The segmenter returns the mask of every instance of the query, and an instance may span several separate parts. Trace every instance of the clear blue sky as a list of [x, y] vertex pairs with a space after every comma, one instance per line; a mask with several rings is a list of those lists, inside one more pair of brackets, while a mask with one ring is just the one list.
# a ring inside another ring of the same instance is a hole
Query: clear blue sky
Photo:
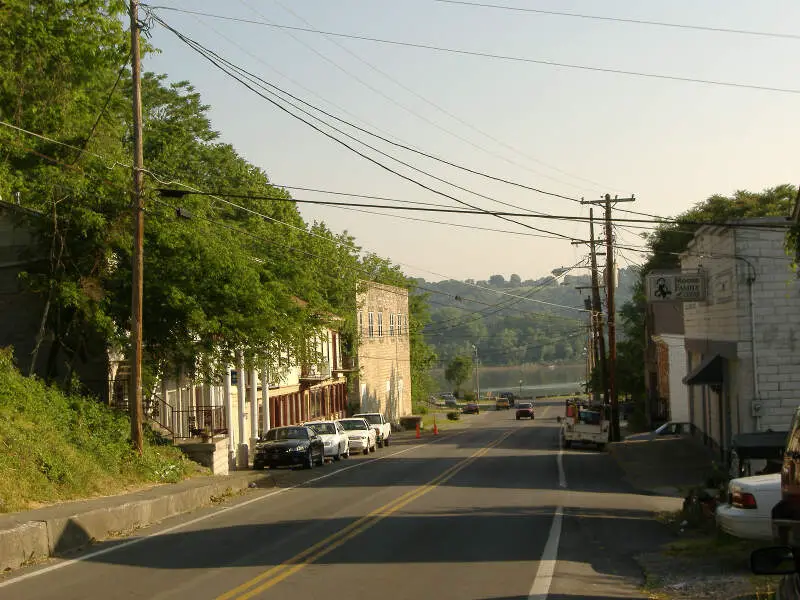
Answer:
[[[455, 55], [284, 30], [164, 11], [160, 13], [171, 25], [247, 69], [313, 103], [382, 134], [478, 170], [565, 195], [595, 199], [605, 192], [639, 198], [633, 210], [671, 216], [715, 193], [760, 189], [800, 179], [796, 148], [800, 124], [800, 95], [712, 86]], [[168, 0], [165, 5], [270, 22], [440, 46], [584, 65], [796, 89], [800, 40], [768, 38], [458, 6], [427, 0]], [[151, 42], [163, 52], [146, 58], [145, 69], [192, 81], [209, 105], [213, 126], [250, 161], [264, 169], [274, 183], [397, 197], [416, 201], [451, 203], [378, 168], [288, 116], [227, 77], [164, 30], [156, 27]], [[349, 230], [363, 247], [400, 263], [408, 274], [435, 280], [446, 277], [484, 279], [494, 273], [530, 278], [579, 261], [586, 250], [562, 241], [409, 221], [331, 208], [302, 206], [306, 220], [324, 220], [334, 231]], [[495, 4], [606, 16], [793, 34], [800, 19], [800, 4], [791, 0], [722, 0], [654, 2], [567, 0], [493, 0]], [[578, 204], [494, 183], [383, 145], [384, 150], [466, 188], [531, 210], [579, 216], [589, 212]], [[415, 217], [522, 232], [526, 229], [493, 217], [411, 214]], [[587, 225], [525, 219], [531, 225], [586, 239]], [[416, 178], [482, 207], [501, 211], [504, 207], [414, 174]], [[634, 231], [617, 230], [620, 241], [641, 245]], [[629, 251], [619, 258], [620, 266], [639, 257]], [[294, 192], [296, 198], [322, 199], [311, 192]]]

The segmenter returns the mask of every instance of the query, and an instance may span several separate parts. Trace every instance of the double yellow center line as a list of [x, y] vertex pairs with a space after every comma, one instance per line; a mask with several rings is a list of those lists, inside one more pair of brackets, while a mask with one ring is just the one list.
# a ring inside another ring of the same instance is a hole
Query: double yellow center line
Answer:
[[280, 564], [273, 567], [248, 581], [216, 598], [216, 600], [248, 600], [272, 587], [328, 554], [402, 508], [450, 479], [463, 469], [501, 443], [515, 431], [511, 430], [505, 433], [494, 442], [482, 448], [460, 462], [452, 466], [430, 481], [408, 492], [362, 517], [347, 526]]

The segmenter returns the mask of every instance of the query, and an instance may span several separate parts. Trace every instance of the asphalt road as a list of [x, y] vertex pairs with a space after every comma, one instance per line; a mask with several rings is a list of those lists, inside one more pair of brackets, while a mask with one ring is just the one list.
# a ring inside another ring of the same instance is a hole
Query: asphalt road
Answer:
[[632, 556], [666, 541], [666, 533], [652, 515], [664, 506], [662, 498], [637, 494], [625, 485], [610, 456], [591, 449], [559, 451], [555, 408], [540, 404], [536, 422], [517, 422], [511, 410], [463, 417], [467, 427], [422, 444], [412, 440], [386, 448], [369, 457], [359, 457], [314, 470], [279, 475], [283, 488], [256, 490], [222, 504], [138, 532], [135, 537], [97, 545], [77, 556], [29, 568], [0, 583], [2, 600], [93, 600], [123, 598], [132, 600], [334, 598], [397, 600], [412, 598], [504, 600], [518, 599], [647, 598], [640, 590], [642, 576]]

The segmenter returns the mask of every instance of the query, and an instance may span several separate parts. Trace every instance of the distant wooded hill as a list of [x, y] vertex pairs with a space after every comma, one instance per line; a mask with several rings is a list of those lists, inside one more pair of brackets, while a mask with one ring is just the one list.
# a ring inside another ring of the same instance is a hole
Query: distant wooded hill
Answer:
[[[477, 280], [428, 282], [418, 278], [416, 294], [426, 294], [431, 313], [431, 321], [425, 329], [426, 341], [435, 348], [443, 365], [458, 354], [472, 354], [475, 345], [483, 365], [513, 365], [581, 359], [586, 341], [587, 313], [573, 309], [583, 309], [590, 294], [590, 289], [579, 290], [575, 288], [590, 286], [589, 275], [567, 275], [557, 278], [552, 276], [523, 280], [514, 273], [507, 281], [503, 275], [492, 275], [488, 280]], [[617, 297], [617, 309], [630, 299], [637, 276], [632, 268], [619, 269]]]

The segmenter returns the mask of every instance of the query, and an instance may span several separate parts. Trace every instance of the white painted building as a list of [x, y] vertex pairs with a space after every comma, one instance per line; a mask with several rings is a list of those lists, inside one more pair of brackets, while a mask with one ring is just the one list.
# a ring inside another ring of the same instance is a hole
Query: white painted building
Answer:
[[[702, 269], [707, 278], [707, 300], [684, 305], [684, 330], [689, 372], [685, 380], [689, 387], [689, 419], [707, 435], [712, 444], [729, 451], [732, 437], [738, 433], [772, 430], [788, 430], [793, 412], [800, 402], [800, 284], [784, 248], [787, 219], [770, 217], [738, 221], [728, 226], [706, 226], [699, 228], [680, 261], [683, 271]], [[757, 225], [762, 228], [736, 226], [736, 224]], [[777, 225], [774, 229], [763, 227], [771, 224]]]

